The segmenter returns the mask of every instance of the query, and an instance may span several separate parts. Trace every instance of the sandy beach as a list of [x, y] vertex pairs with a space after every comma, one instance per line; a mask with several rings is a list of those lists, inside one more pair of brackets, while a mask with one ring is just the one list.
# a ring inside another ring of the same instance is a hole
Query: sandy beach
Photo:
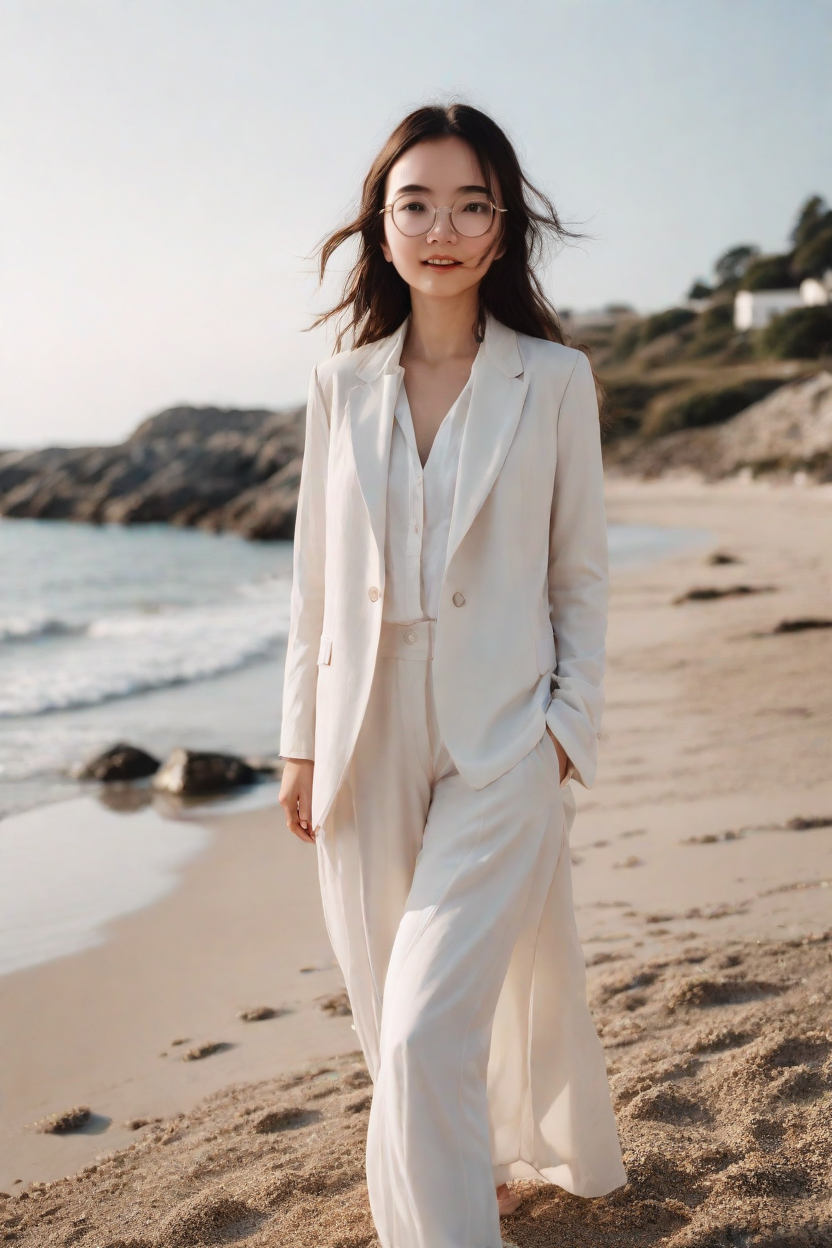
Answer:
[[[520, 1248], [798, 1246], [832, 1245], [832, 1004], [832, 628], [793, 626], [832, 619], [832, 488], [736, 481], [707, 486], [685, 479], [644, 483], [622, 478], [607, 482], [611, 521], [707, 530], [710, 538], [670, 558], [615, 573], [612, 590], [606, 708], [598, 781], [590, 793], [575, 785], [578, 813], [571, 840], [576, 913], [587, 959], [590, 999], [605, 1048], [630, 1182], [608, 1197], [583, 1202], [551, 1187], [524, 1186], [527, 1199], [502, 1233]], [[207, 847], [178, 867], [176, 885], [155, 903], [110, 923], [102, 944], [0, 978], [0, 1238], [26, 1246], [81, 1244], [86, 1248], [162, 1248], [230, 1242], [285, 1248], [368, 1248], [375, 1243], [362, 1176], [362, 1148], [370, 1095], [348, 1014], [337, 1012], [342, 983], [325, 936], [313, 852], [286, 833], [279, 807], [228, 813], [188, 814], [208, 831]], [[32, 1125], [78, 1105], [93, 1111], [81, 1130], [44, 1134]], [[276, 1016], [247, 1023], [239, 1013], [268, 1006]], [[62, 818], [59, 802], [37, 813], [46, 822]], [[207, 1044], [221, 1046], [205, 1056], [182, 1060]]]

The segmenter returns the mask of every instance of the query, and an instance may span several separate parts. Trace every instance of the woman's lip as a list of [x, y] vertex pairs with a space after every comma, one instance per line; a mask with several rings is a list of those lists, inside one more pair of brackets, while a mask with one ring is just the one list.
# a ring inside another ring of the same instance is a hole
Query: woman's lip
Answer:
[[443, 264], [439, 264], [438, 267], [448, 267], [459, 266], [462, 262], [453, 257], [436, 255], [426, 259], [421, 263], [428, 265], [439, 262], [444, 262]]

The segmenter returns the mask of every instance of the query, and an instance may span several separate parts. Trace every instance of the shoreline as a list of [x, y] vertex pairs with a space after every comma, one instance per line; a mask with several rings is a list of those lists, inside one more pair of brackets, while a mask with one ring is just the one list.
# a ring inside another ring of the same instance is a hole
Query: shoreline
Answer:
[[[133, 742], [162, 759], [176, 746], [236, 753], [243, 756], [269, 756], [275, 751], [280, 727], [279, 706], [288, 616], [291, 543], [276, 543], [268, 550], [236, 538], [187, 530], [82, 530], [51, 521], [7, 521], [29, 528], [23, 547], [34, 562], [47, 564], [59, 555], [67, 538], [75, 569], [85, 561], [102, 562], [118, 578], [122, 562], [132, 556], [144, 565], [141, 585], [125, 604], [122, 590], [110, 601], [106, 594], [95, 601], [56, 601], [45, 586], [43, 608], [17, 606], [17, 617], [0, 624], [0, 688], [9, 678], [19, 700], [30, 696], [24, 672], [37, 664], [39, 696], [46, 705], [66, 678], [74, 689], [97, 690], [100, 697], [82, 705], [69, 704], [36, 714], [10, 713], [9, 697], [0, 709], [0, 772], [5, 777], [0, 796], [0, 818], [89, 792], [67, 773], [80, 762], [119, 741]], [[211, 662], [221, 668], [228, 647], [240, 651], [239, 632], [249, 629], [248, 608], [254, 610], [254, 631], [272, 636], [267, 651], [207, 676], [156, 683], [159, 673], [150, 661], [155, 648], [168, 664], [172, 646], [184, 674], [191, 660], [182, 649], [181, 626], [190, 639], [203, 628], [214, 638], [209, 648]], [[704, 535], [641, 526], [610, 532], [611, 562], [622, 566], [663, 557]], [[199, 594], [180, 597], [167, 565], [171, 555], [202, 588]], [[215, 576], [207, 552], [214, 543], [231, 608], [216, 585], [209, 600], [203, 592], [206, 577]], [[113, 646], [121, 636], [120, 656], [105, 648], [105, 679], [87, 677], [97, 667], [97, 645]], [[229, 550], [241, 545], [244, 567], [229, 563]], [[140, 657], [128, 654], [134, 629], [140, 642]], [[122, 693], [105, 695], [113, 681], [127, 681]], [[229, 611], [236, 612], [232, 639], [229, 635]], [[131, 686], [144, 679], [149, 683], [142, 691]], [[263, 600], [265, 575], [269, 602]]]
[[[737, 956], [752, 971], [770, 950], [815, 977], [832, 917], [832, 710], [821, 674], [832, 669], [832, 629], [775, 634], [782, 619], [829, 616], [832, 491], [826, 487], [619, 481], [607, 482], [610, 520], [712, 530], [712, 543], [615, 574], [612, 583], [607, 694], [598, 782], [590, 793], [575, 785], [578, 810], [571, 843], [576, 914], [588, 965], [590, 991], [614, 1081], [638, 1058], [655, 1067], [661, 1047], [681, 1044], [695, 1019], [655, 1014], [652, 988], [626, 1008], [603, 985], [632, 980], [654, 965], [695, 976], [702, 965], [724, 979], [719, 960]], [[0, 980], [3, 1051], [13, 1055], [3, 1079], [0, 1189], [13, 1194], [89, 1165], [107, 1169], [112, 1151], [129, 1148], [124, 1165], [141, 1167], [155, 1136], [179, 1122], [221, 1126], [227, 1107], [288, 1097], [287, 1071], [308, 1069], [291, 1087], [328, 1086], [329, 1074], [308, 1074], [325, 1058], [344, 1097], [357, 1070], [349, 1015], [328, 1016], [318, 999], [341, 991], [320, 912], [314, 854], [281, 828], [279, 809], [198, 816], [213, 834], [208, 848], [183, 866], [179, 887], [153, 905], [116, 921], [105, 944]], [[27, 1124], [75, 1104], [88, 1104], [98, 1116], [86, 1133], [38, 1136]], [[265, 1138], [280, 1165], [313, 1165], [318, 1145], [291, 1134]], [[793, 1026], [778, 1000], [753, 998], [759, 1032]], [[742, 582], [765, 592], [673, 604], [696, 585], [727, 589]], [[341, 1215], [341, 1237], [363, 1226], [361, 1176]], [[316, 1242], [299, 1222], [287, 1241], [253, 1235], [251, 1243], [336, 1244], [313, 1219]], [[232, 1045], [200, 1061], [183, 1063], [171, 1041]], [[236, 1011], [255, 1005], [288, 1006], [292, 1012], [264, 1022], [243, 1023]], [[339, 1120], [359, 1133], [336, 1138], [356, 1155], [365, 1108]], [[556, 1242], [535, 1237], [533, 1221], [503, 1232], [525, 1246]], [[715, 1025], [741, 1008], [703, 1010], [697, 1021]], [[718, 567], [705, 562], [716, 548], [743, 562]], [[166, 1125], [129, 1130], [124, 1121], [163, 1118]], [[796, 1018], [819, 1010], [795, 997]], [[92, 1194], [97, 1180], [91, 1171], [77, 1189]], [[159, 1182], [164, 1182], [167, 1149], [158, 1152]], [[630, 1131], [626, 1097], [621, 1106], [621, 1126]], [[749, 1107], [736, 1104], [737, 1121], [745, 1124]], [[298, 1195], [296, 1215], [313, 1216]], [[549, 1195], [562, 1215], [565, 1197]]]

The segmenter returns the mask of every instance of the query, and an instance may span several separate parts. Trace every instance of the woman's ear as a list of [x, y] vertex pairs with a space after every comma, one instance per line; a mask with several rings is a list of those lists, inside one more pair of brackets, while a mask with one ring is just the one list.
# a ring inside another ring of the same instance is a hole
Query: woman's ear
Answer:
[[380, 245], [384, 257], [387, 262], [392, 262], [392, 255], [389, 247], [386, 241], [382, 241]]

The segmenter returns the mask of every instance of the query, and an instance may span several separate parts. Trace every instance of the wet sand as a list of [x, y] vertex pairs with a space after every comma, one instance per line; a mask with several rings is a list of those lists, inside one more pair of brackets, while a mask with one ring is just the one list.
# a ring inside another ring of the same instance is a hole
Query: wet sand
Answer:
[[[580, 1201], [552, 1188], [525, 1188], [528, 1202], [504, 1226], [505, 1238], [523, 1247], [668, 1244], [672, 1248], [832, 1244], [829, 1185], [832, 1024], [828, 990], [832, 953], [832, 629], [774, 632], [783, 620], [832, 618], [832, 491], [826, 488], [609, 481], [611, 520], [710, 529], [713, 543], [613, 578], [608, 693], [598, 783], [590, 793], [580, 789], [571, 846], [576, 912], [588, 962], [591, 1002], [605, 1046], [630, 1183], [601, 1201]], [[179, 887], [154, 906], [115, 922], [106, 944], [0, 980], [3, 1079], [0, 1224], [26, 1245], [71, 1243], [126, 1248], [229, 1242], [319, 1248], [360, 1248], [374, 1244], [361, 1168], [369, 1093], [347, 1016], [324, 1013], [319, 999], [340, 989], [320, 915], [313, 853], [281, 832], [279, 810], [210, 819], [213, 838], [203, 855], [183, 868]], [[26, 1125], [80, 1104], [97, 1114], [81, 1133], [40, 1135]], [[236, 1012], [250, 1005], [286, 1006], [292, 1011], [262, 1022], [244, 1023]], [[741, 587], [765, 591], [675, 604], [690, 590]], [[179, 1054], [207, 1040], [233, 1046], [188, 1063]], [[716, 549], [741, 562], [708, 564]], [[79, 1179], [33, 1187], [83, 1168]]]
[[[314, 852], [286, 833], [280, 808], [205, 818], [212, 840], [201, 855], [181, 869], [178, 887], [153, 905], [113, 922], [103, 945], [0, 978], [0, 1188], [13, 1193], [33, 1179], [51, 1179], [90, 1162], [104, 1149], [124, 1147], [135, 1138], [126, 1122], [177, 1113], [235, 1080], [264, 1078], [309, 1057], [329, 1055], [356, 1047], [350, 1017], [324, 1014], [317, 999], [330, 997], [342, 987], [327, 940], [319, 900]], [[96, 1117], [84, 1131], [63, 1136], [42, 1135], [27, 1125], [78, 1103], [91, 1107]], [[202, 1060], [183, 1062], [183, 1053], [207, 1041], [229, 1046]], [[238, 1012], [259, 1005], [282, 1011], [277, 1017], [255, 1022], [239, 1020]], [[60, 820], [62, 803], [41, 810], [44, 819]], [[117, 835], [126, 816], [113, 813]]]

